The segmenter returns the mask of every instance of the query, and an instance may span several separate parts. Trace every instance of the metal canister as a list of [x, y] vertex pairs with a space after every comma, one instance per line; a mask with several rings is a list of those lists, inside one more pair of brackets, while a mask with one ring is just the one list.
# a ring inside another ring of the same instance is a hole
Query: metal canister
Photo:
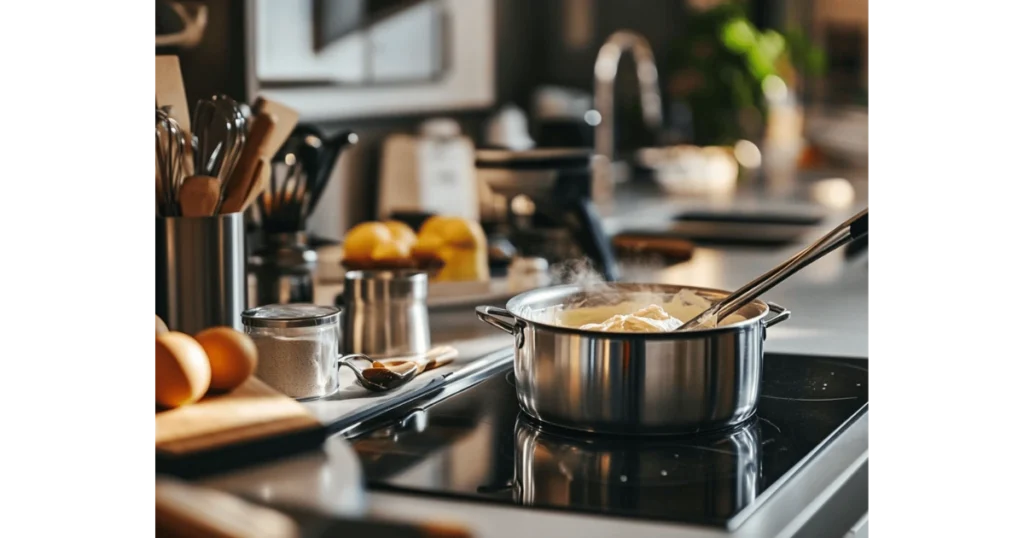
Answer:
[[344, 289], [339, 302], [343, 310], [344, 324], [342, 340], [342, 352], [346, 354], [359, 353], [376, 357], [426, 353], [430, 348], [429, 320], [426, 302], [428, 281], [426, 273], [415, 271], [351, 271], [345, 274]]
[[317, 260], [316, 251], [308, 245], [306, 234], [302, 232], [292, 233], [270, 234], [265, 237], [264, 245], [251, 256], [249, 262], [249, 274], [253, 281], [248, 307], [253, 307], [270, 304], [314, 303], [315, 272]]

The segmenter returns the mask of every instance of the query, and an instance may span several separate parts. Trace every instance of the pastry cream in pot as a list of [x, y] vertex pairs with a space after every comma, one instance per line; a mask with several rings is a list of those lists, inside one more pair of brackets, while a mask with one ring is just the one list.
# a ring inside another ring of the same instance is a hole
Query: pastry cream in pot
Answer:
[[[710, 303], [702, 298], [685, 302], [677, 299], [653, 302], [650, 297], [645, 297], [646, 301], [633, 300], [610, 305], [568, 308], [563, 307], [554, 313], [554, 321], [561, 326], [593, 331], [640, 333], [669, 332], [678, 328], [686, 321], [700, 314], [709, 307]], [[745, 319], [742, 315], [732, 314], [717, 325], [722, 326], [740, 322]]]

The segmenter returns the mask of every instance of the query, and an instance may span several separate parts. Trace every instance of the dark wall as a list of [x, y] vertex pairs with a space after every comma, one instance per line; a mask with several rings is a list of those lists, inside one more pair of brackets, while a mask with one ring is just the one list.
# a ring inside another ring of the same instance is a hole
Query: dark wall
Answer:
[[[553, 84], [591, 91], [593, 83], [593, 62], [604, 39], [617, 29], [633, 29], [650, 40], [660, 67], [663, 63], [667, 44], [681, 27], [683, 0], [496, 0], [496, 107], [511, 102], [528, 111], [532, 92], [539, 84]], [[195, 49], [179, 52], [189, 101], [219, 93], [242, 97], [245, 91], [244, 0], [208, 0], [209, 23], [203, 42]], [[365, 202], [350, 200], [341, 209], [347, 223], [373, 217], [366, 210], [374, 193], [379, 167], [379, 150], [381, 142], [389, 133], [414, 131], [422, 120], [429, 116], [444, 115], [458, 120], [464, 132], [478, 140], [483, 123], [492, 110], [470, 112], [436, 113], [355, 121], [331, 122], [321, 125], [329, 134], [341, 129], [354, 129], [360, 137], [360, 144], [346, 157], [345, 188], [356, 194], [355, 199], [367, 198]], [[626, 57], [620, 70], [619, 100], [627, 104], [637, 95], [635, 69], [631, 59]], [[571, 16], [587, 17], [589, 41], [569, 44], [565, 38], [567, 19]], [[566, 11], [571, 4], [581, 8], [576, 11]]]
[[[659, 67], [663, 66], [669, 43], [675, 34], [682, 31], [683, 4], [682, 0], [590, 0], [579, 5], [590, 5], [591, 40], [584, 45], [578, 47], [568, 43], [567, 18], [581, 14], [569, 9], [573, 2], [555, 1], [541, 2], [543, 13], [535, 21], [543, 27], [544, 50], [541, 77], [547, 83], [562, 85], [590, 91], [593, 85], [593, 67], [598, 51], [606, 38], [617, 30], [627, 29], [637, 31], [650, 42]], [[633, 74], [632, 59], [626, 57], [620, 71], [624, 77]]]
[[217, 94], [226, 94], [237, 98], [245, 94], [245, 84], [244, 7], [244, 0], [212, 0], [201, 2], [208, 8], [208, 24], [202, 40], [196, 48], [181, 50], [165, 50], [157, 49], [157, 54], [175, 54], [179, 56], [190, 107], [201, 97], [207, 97]]
[[[497, 106], [509, 102], [528, 109], [532, 89], [539, 84], [555, 84], [590, 91], [593, 84], [593, 62], [604, 39], [618, 29], [633, 29], [646, 36], [653, 46], [660, 67], [663, 63], [668, 43], [681, 30], [683, 0], [582, 0], [496, 0], [496, 74]], [[244, 0], [204, 1], [209, 10], [209, 26], [202, 42], [196, 49], [177, 51], [158, 51], [178, 54], [181, 58], [188, 95], [193, 102], [199, 97], [222, 93], [238, 96], [245, 92]], [[564, 39], [567, 13], [564, 6], [572, 4], [591, 7], [574, 13], [590, 18], [591, 39], [584, 46], [570, 46]], [[636, 92], [631, 58], [626, 57], [621, 72], [623, 92]], [[465, 117], [472, 123], [479, 113], [454, 113], [458, 118]], [[421, 116], [410, 116], [411, 124], [417, 123]], [[384, 121], [394, 127], [396, 120], [390, 119]]]

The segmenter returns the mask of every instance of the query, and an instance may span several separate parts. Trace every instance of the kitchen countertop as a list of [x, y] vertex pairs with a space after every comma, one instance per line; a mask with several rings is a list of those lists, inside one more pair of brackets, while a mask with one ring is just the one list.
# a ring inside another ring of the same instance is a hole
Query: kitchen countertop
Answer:
[[[836, 250], [770, 291], [764, 298], [784, 306], [794, 312], [791, 319], [769, 330], [765, 345], [768, 352], [859, 357], [868, 357], [868, 272], [866, 256], [848, 261]], [[472, 528], [476, 536], [570, 535], [605, 536], [725, 536], [722, 531], [682, 525], [653, 523], [496, 506], [393, 493], [367, 492], [364, 503], [340, 504], [320, 488], [313, 487], [289, 499], [314, 509], [341, 514], [363, 513], [412, 521], [447, 519], [462, 522]], [[794, 482], [774, 496], [732, 536], [788, 535], [797, 523], [812, 521], [821, 503], [850, 504], [842, 495], [864, 494], [852, 504], [862, 503], [866, 514], [867, 428], [868, 417], [866, 413], [804, 469]], [[736, 288], [794, 254], [799, 245], [778, 250], [698, 248], [690, 262], [631, 274], [631, 280], [656, 281], [726, 289]], [[617, 195], [615, 204], [599, 207], [609, 232], [661, 222], [689, 207], [708, 205], [674, 200], [642, 192]], [[456, 307], [430, 312], [434, 342], [479, 338], [481, 348], [502, 348], [502, 334], [477, 320], [471, 307]], [[275, 468], [279, 466], [283, 483], [293, 486], [302, 480], [293, 474], [297, 467], [293, 461], [262, 466], [258, 486], [239, 474], [219, 483], [226, 490], [252, 495], [254, 491], [273, 492]], [[806, 239], [812, 240], [867, 205], [866, 183], [853, 182], [858, 194], [852, 206], [828, 212], [824, 223]], [[739, 197], [728, 204], [738, 206], [808, 209], [807, 202], [775, 202]], [[321, 484], [333, 474], [351, 472], [325, 464], [304, 469], [310, 484]], [[328, 444], [347, 445], [343, 440], [335, 438]]]
[[[763, 298], [788, 308], [793, 313], [791, 319], [772, 328], [764, 345], [769, 352], [859, 357], [867, 357], [868, 283], [867, 256], [847, 261], [840, 249], [815, 262], [768, 292]], [[802, 214], [824, 214], [823, 222], [806, 236], [806, 241], [812, 241], [865, 207], [868, 203], [866, 182], [854, 182], [857, 196], [850, 207], [831, 210], [814, 205], [801, 198], [775, 201], [760, 199], [752, 195], [741, 195], [732, 200], [720, 202], [692, 201], [668, 198], [646, 188], [617, 194], [614, 203], [598, 205], [608, 234], [612, 235], [627, 228], [634, 229], [662, 224], [686, 209], [728, 208], [787, 211]], [[649, 268], [625, 267], [623, 280], [680, 284], [729, 290], [737, 288], [788, 258], [807, 245], [799, 244], [776, 250], [762, 248], [697, 248], [689, 261], [667, 267]], [[484, 338], [493, 339], [497, 331], [477, 320], [472, 305], [431, 309], [432, 336], [435, 342]], [[332, 304], [341, 286], [332, 282], [317, 287], [315, 301], [324, 304]], [[331, 267], [337, 265], [337, 260], [321, 255], [321, 264]], [[331, 255], [340, 257], [340, 251], [331, 250]]]

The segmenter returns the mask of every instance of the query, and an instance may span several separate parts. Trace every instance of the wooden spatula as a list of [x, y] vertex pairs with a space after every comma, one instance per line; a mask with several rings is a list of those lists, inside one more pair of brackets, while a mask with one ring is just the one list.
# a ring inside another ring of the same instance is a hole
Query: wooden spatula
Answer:
[[260, 160], [266, 157], [269, 161], [267, 146], [271, 137], [276, 131], [276, 119], [274, 115], [260, 112], [256, 115], [248, 134], [243, 149], [225, 188], [224, 199], [218, 213], [234, 213], [242, 210], [250, 192], [254, 178], [258, 178], [257, 170]]
[[278, 152], [298, 123], [299, 119], [299, 115], [297, 111], [278, 102], [259, 97], [254, 104], [254, 112], [259, 113], [266, 113], [274, 116], [277, 120], [274, 132], [266, 148], [266, 154], [271, 158]]
[[264, 156], [260, 161], [250, 187], [249, 192], [241, 210], [244, 211], [265, 191], [269, 184], [271, 171], [270, 159]]
[[219, 179], [211, 176], [189, 176], [183, 182], [179, 191], [179, 201], [182, 217], [202, 217], [214, 215], [220, 197], [221, 183]]
[[156, 56], [156, 108], [171, 106], [169, 114], [187, 134], [191, 134], [190, 117], [188, 105], [178, 57], [171, 55]]

